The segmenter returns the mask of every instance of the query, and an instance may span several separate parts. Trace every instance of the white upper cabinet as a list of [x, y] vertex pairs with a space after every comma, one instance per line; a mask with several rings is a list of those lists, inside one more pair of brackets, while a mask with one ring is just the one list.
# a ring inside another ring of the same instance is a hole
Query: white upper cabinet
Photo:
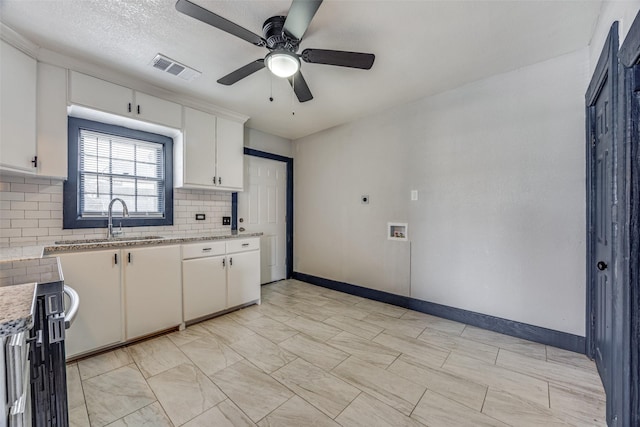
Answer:
[[68, 131], [67, 122], [67, 69], [39, 62], [37, 68], [37, 174], [41, 176], [66, 179], [67, 175]]
[[175, 179], [176, 187], [233, 191], [243, 191], [243, 164], [244, 124], [240, 123], [184, 106], [184, 117], [183, 140], [175, 145], [176, 154], [175, 159], [177, 164], [175, 168], [176, 174]]
[[134, 116], [141, 120], [163, 124], [178, 129], [182, 127], [182, 106], [179, 104], [152, 96], [141, 92], [135, 91], [135, 104], [136, 108], [134, 112]]
[[181, 105], [146, 94], [109, 82], [77, 72], [71, 71], [70, 75], [69, 96], [71, 104], [81, 105], [106, 112], [180, 129], [182, 126]]
[[181, 153], [184, 159], [183, 164], [183, 176], [178, 178], [177, 182], [181, 182], [182, 186], [187, 187], [191, 186], [198, 187], [215, 187], [216, 181], [216, 173], [215, 169], [216, 155], [216, 143], [215, 139], [216, 131], [216, 117], [210, 114], [197, 110], [188, 107], [184, 107], [184, 127], [183, 131], [184, 145], [183, 149]]
[[35, 163], [36, 149], [36, 83], [37, 67], [36, 60], [5, 42], [0, 40], [0, 169], [21, 172], [36, 173]]
[[129, 115], [133, 107], [133, 90], [99, 79], [72, 71], [70, 73], [69, 97], [72, 104], [83, 105], [103, 111], [121, 115]]
[[216, 160], [218, 180], [218, 186], [239, 191], [243, 191], [243, 180], [244, 172], [243, 168], [244, 154], [244, 124], [219, 117], [217, 118], [216, 133], [217, 153]]

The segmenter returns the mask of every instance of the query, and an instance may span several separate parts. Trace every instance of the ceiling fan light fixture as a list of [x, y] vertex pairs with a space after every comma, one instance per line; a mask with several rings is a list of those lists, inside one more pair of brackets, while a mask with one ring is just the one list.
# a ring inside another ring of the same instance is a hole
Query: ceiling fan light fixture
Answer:
[[298, 72], [300, 68], [300, 61], [297, 55], [285, 50], [278, 50], [270, 53], [266, 56], [265, 61], [268, 69], [277, 77], [286, 78], [290, 77]]

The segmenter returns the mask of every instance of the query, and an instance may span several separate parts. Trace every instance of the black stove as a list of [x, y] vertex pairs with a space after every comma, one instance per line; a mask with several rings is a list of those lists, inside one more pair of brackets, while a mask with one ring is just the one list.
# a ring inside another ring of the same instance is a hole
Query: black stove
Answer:
[[34, 325], [29, 334], [29, 353], [32, 427], [65, 427], [69, 426], [67, 399], [65, 353], [64, 341], [65, 333], [64, 281], [58, 258], [47, 258], [0, 262], [0, 286], [8, 286], [26, 283], [37, 283], [34, 316]]

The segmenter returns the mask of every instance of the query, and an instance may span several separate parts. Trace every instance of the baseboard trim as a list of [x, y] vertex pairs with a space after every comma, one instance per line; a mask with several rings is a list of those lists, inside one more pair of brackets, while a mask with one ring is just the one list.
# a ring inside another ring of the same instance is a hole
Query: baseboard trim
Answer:
[[343, 282], [336, 281], [293, 271], [293, 279], [299, 280], [315, 285], [370, 299], [398, 306], [474, 326], [508, 335], [575, 352], [585, 354], [585, 337], [575, 335], [502, 318], [448, 306], [404, 296], [389, 293]]

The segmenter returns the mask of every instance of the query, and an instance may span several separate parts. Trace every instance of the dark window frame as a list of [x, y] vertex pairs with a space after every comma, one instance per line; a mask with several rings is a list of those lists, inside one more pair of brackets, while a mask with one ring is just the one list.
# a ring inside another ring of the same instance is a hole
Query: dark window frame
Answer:
[[68, 177], [63, 186], [63, 229], [102, 228], [106, 228], [108, 221], [107, 217], [82, 217], [80, 210], [80, 195], [79, 144], [80, 130], [83, 129], [162, 144], [163, 148], [165, 174], [164, 199], [165, 203], [164, 216], [160, 217], [131, 217], [123, 218], [118, 215], [116, 224], [126, 227], [161, 226], [173, 225], [173, 139], [167, 136], [105, 123], [68, 116]]

